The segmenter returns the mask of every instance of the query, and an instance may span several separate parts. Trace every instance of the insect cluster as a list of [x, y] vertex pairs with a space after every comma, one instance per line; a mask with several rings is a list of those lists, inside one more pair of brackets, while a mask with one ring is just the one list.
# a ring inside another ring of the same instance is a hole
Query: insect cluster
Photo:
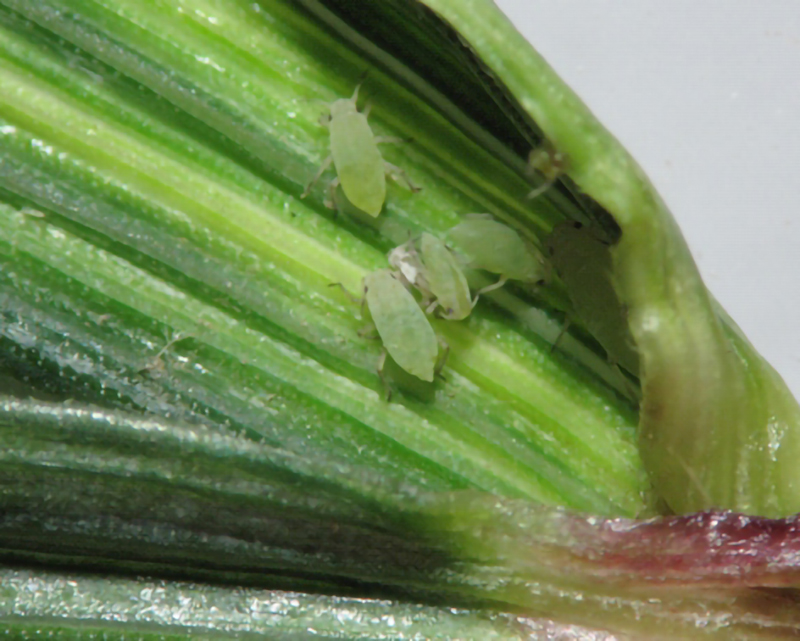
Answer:
[[[378, 372], [390, 396], [383, 373], [387, 353], [405, 371], [424, 381], [431, 382], [444, 366], [450, 347], [436, 335], [428, 317], [433, 316], [449, 321], [461, 321], [469, 316], [482, 294], [497, 289], [510, 279], [536, 282], [542, 278], [545, 270], [534, 248], [529, 247], [514, 230], [488, 217], [477, 216], [468, 218], [448, 232], [451, 247], [441, 239], [426, 232], [389, 252], [388, 259], [390, 267], [373, 272], [364, 278], [362, 305], [367, 307], [385, 350], [378, 363]], [[499, 281], [472, 293], [464, 269], [479, 269], [499, 275]]]
[[[385, 349], [379, 361], [378, 372], [390, 396], [383, 373], [387, 353], [406, 372], [426, 382], [432, 382], [444, 365], [450, 347], [436, 335], [428, 317], [433, 316], [448, 321], [462, 321], [469, 316], [481, 295], [503, 286], [509, 279], [531, 282], [540, 281], [544, 274], [543, 257], [511, 228], [496, 221], [489, 215], [468, 215], [464, 221], [447, 232], [449, 243], [427, 232], [388, 252], [389, 267], [366, 275], [363, 285], [362, 309], [366, 306]], [[378, 148], [381, 143], [406, 141], [397, 138], [375, 137], [368, 123], [369, 108], [359, 113], [357, 104], [359, 90], [358, 86], [352, 97], [335, 101], [320, 122], [329, 128], [331, 152], [301, 196], [306, 197], [332, 163], [338, 175], [329, 185], [326, 206], [336, 207], [335, 194], [339, 185], [351, 204], [370, 216], [377, 217], [383, 208], [386, 196], [386, 174], [404, 183], [413, 191], [419, 191], [403, 170], [384, 161]], [[495, 283], [472, 293], [464, 269], [484, 270], [500, 277]], [[540, 162], [536, 167], [549, 180], [554, 169]]]

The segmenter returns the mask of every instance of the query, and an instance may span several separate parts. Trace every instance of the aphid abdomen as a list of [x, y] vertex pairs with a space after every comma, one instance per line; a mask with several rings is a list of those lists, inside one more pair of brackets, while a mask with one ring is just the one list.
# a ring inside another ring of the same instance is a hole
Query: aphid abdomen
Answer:
[[365, 278], [366, 298], [370, 313], [386, 350], [400, 367], [411, 374], [425, 381], [432, 382], [438, 354], [438, 342], [429, 321], [410, 292], [386, 270], [380, 270], [370, 274]]
[[381, 211], [386, 197], [386, 184], [384, 163], [373, 134], [365, 116], [355, 111], [333, 118], [329, 125], [331, 145], [331, 152], [338, 177], [345, 195], [354, 206], [372, 216], [377, 217]]
[[454, 257], [441, 240], [427, 233], [423, 233], [421, 241], [421, 253], [426, 272], [426, 277], [430, 291], [437, 300], [444, 316], [450, 320], [461, 320], [467, 317], [472, 309], [472, 302], [466, 277]]

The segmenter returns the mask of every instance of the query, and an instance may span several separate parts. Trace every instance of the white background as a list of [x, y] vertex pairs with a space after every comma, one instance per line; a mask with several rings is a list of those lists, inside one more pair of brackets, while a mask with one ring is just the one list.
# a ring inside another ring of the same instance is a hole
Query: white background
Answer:
[[643, 166], [679, 222], [708, 286], [760, 351], [783, 376], [797, 397], [800, 393], [800, 0], [495, 0], [513, 22]]

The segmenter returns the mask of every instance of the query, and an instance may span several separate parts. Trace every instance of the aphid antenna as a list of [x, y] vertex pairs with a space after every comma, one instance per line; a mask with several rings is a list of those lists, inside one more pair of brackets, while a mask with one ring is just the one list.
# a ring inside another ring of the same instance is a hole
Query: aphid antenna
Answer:
[[408, 232], [409, 236], [407, 241], [405, 244], [408, 249], [408, 253], [414, 257], [420, 259], [420, 253], [417, 248], [416, 244], [420, 237], [420, 234], [412, 235], [411, 229]]
[[419, 233], [415, 234], [409, 229], [408, 231], [407, 229], [408, 237], [406, 244], [410, 253], [417, 257], [419, 256], [419, 252], [416, 245], [421, 236]]
[[359, 76], [356, 86], [351, 99], [354, 104], [357, 104], [359, 93], [362, 86], [369, 74], [369, 69], [365, 69]]
[[476, 296], [480, 296], [481, 294], [485, 294], [495, 290], [503, 287], [508, 281], [508, 277], [501, 275], [500, 279], [495, 283], [491, 285], [485, 287], [481, 289], [476, 292]]
[[376, 136], [374, 141], [378, 144], [408, 144], [414, 142], [414, 138], [405, 138], [394, 136]]
[[294, 98], [295, 102], [308, 104], [311, 103], [318, 103], [323, 105], [327, 107], [330, 101], [314, 96], [315, 97], [305, 96]]
[[325, 171], [330, 167], [333, 162], [333, 156], [329, 155], [323, 162], [316, 174], [308, 184], [300, 196], [301, 200], [302, 199], [306, 198], [319, 180]]
[[384, 160], [384, 163], [386, 171], [396, 182], [402, 182], [414, 193], [421, 192], [422, 188], [415, 185], [407, 174], [403, 169]]
[[364, 83], [369, 76], [369, 69], [367, 68], [368, 69], [364, 69], [358, 77], [357, 81], [357, 85], [360, 86]]

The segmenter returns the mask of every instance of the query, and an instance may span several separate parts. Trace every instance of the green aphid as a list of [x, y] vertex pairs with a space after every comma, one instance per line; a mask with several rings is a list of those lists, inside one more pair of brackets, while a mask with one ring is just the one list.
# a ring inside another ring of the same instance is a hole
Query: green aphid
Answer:
[[[427, 317], [414, 297], [389, 269], [382, 269], [367, 275], [364, 280], [365, 301], [386, 351], [402, 369], [426, 382], [431, 382], [443, 365], [443, 361], [438, 363], [439, 342]], [[379, 363], [378, 372], [383, 380], [384, 353]]]
[[547, 143], [539, 148], [531, 151], [528, 161], [528, 169], [530, 173], [539, 173], [544, 180], [540, 186], [530, 192], [527, 196], [528, 199], [532, 199], [542, 194], [554, 184], [556, 180], [565, 173], [567, 166], [567, 159], [564, 154], [555, 150], [550, 144]]
[[351, 204], [371, 216], [376, 217], [381, 213], [386, 197], [386, 174], [404, 182], [413, 191], [418, 191], [403, 170], [385, 161], [378, 148], [378, 143], [405, 142], [400, 138], [375, 137], [368, 123], [369, 107], [362, 112], [358, 111], [357, 102], [360, 84], [350, 99], [338, 99], [329, 106], [330, 113], [320, 121], [329, 128], [331, 153], [300, 197], [305, 198], [322, 175], [333, 163], [338, 176], [330, 184], [327, 206], [335, 208], [335, 189], [340, 185]]
[[473, 216], [449, 230], [448, 235], [459, 252], [465, 257], [468, 267], [485, 270], [500, 275], [500, 281], [477, 292], [478, 295], [500, 288], [510, 279], [528, 282], [536, 282], [542, 280], [545, 275], [544, 263], [536, 249], [524, 241], [515, 230], [488, 217], [482, 216]]
[[452, 253], [440, 239], [428, 233], [422, 233], [420, 253], [428, 288], [434, 300], [428, 311], [432, 311], [438, 306], [442, 311], [442, 317], [448, 320], [461, 320], [470, 315], [474, 305], [470, 292], [466, 277], [460, 265]]
[[629, 329], [625, 307], [620, 303], [612, 282], [612, 257], [609, 244], [601, 239], [591, 229], [576, 222], [558, 224], [546, 239], [546, 246], [551, 261], [556, 271], [565, 284], [576, 315], [583, 324], [605, 349], [611, 364], [620, 365], [634, 375], [638, 375], [639, 365], [638, 355]]

